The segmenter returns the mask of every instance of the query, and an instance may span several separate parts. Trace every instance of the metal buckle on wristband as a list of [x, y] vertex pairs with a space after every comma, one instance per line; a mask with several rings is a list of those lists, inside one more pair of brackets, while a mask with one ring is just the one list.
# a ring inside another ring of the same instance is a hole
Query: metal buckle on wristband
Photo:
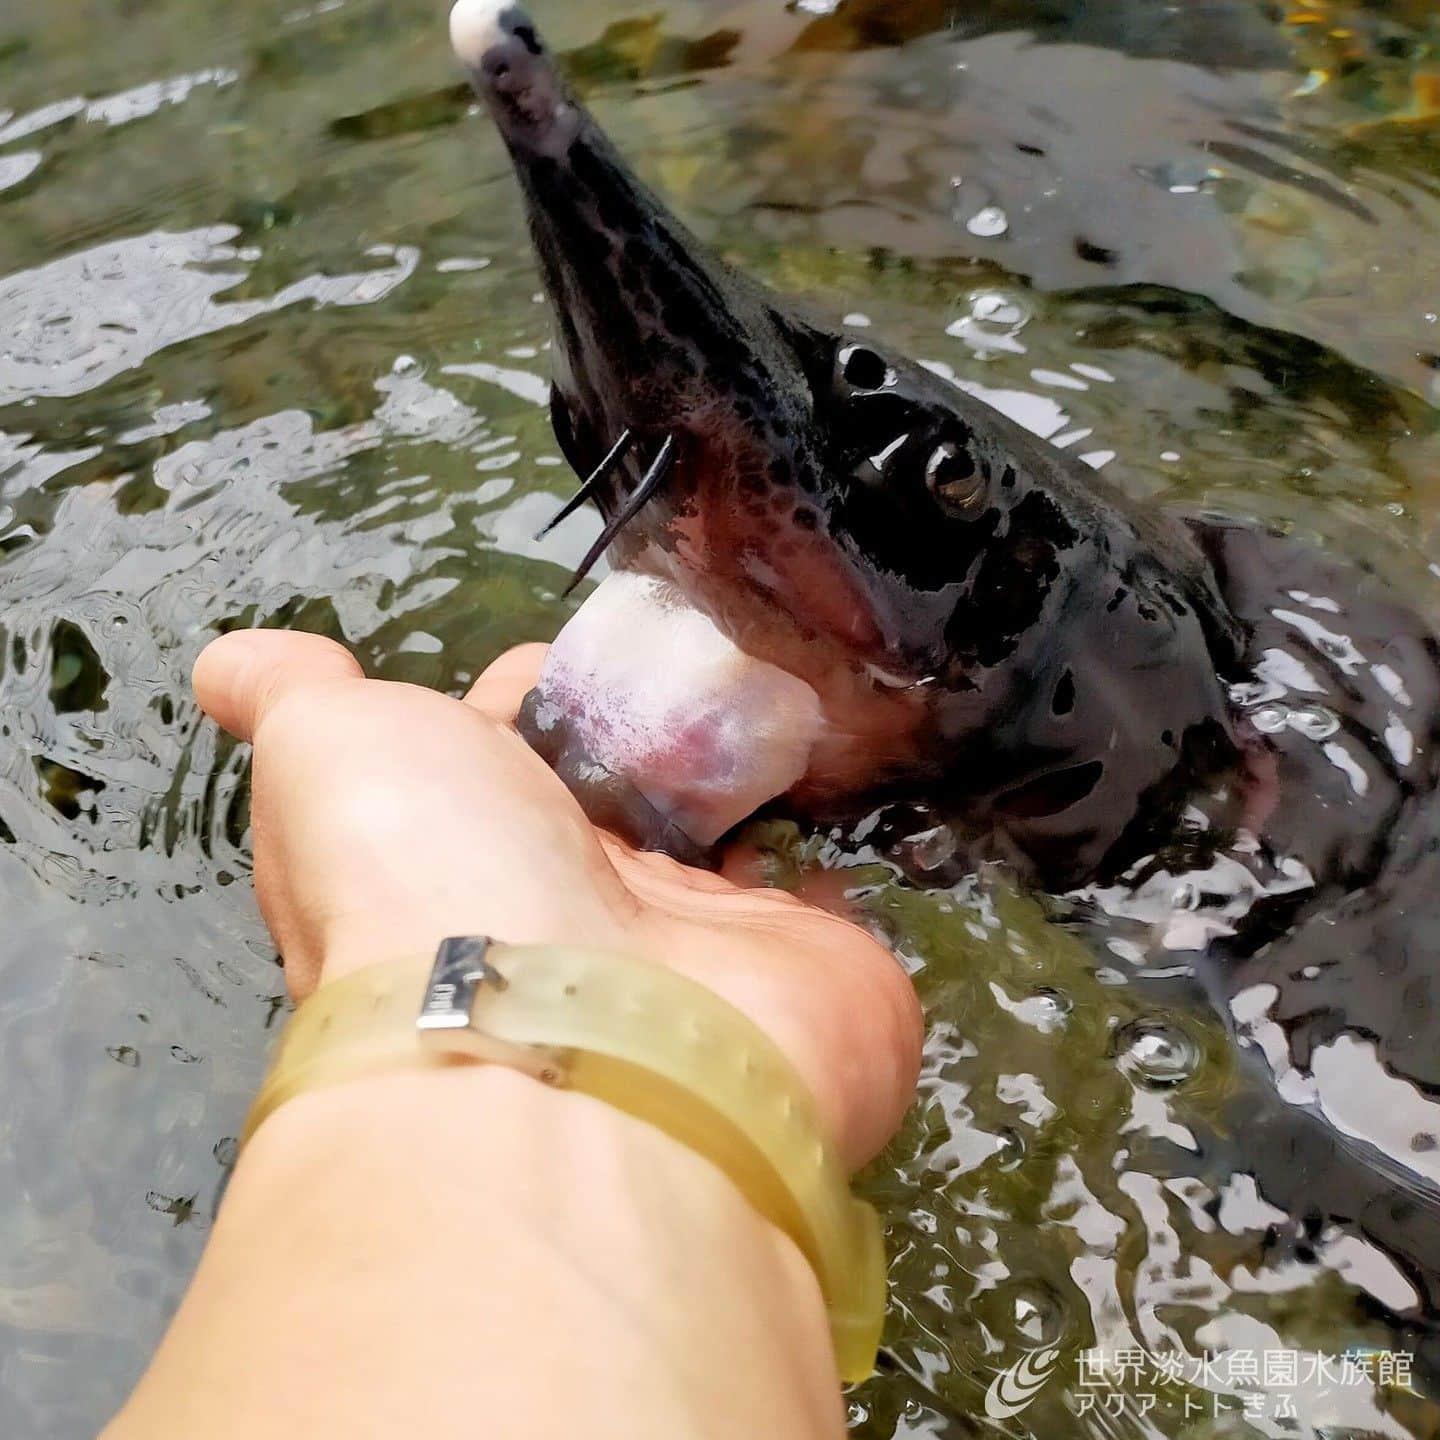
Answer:
[[487, 936], [465, 936], [442, 939], [437, 951], [416, 1025], [421, 1032], [445, 1032], [470, 1029], [475, 998], [481, 984], [492, 984], [503, 990], [505, 978], [485, 959], [491, 942]]
[[466, 1057], [477, 1062], [496, 1063], [517, 1069], [549, 1085], [560, 1085], [568, 1078], [558, 1053], [533, 1043], [509, 1043], [483, 1031], [476, 1022], [477, 1003], [485, 993], [494, 994], [505, 991], [509, 982], [486, 958], [492, 942], [489, 936], [453, 936], [440, 941], [414, 1024], [418, 1038], [431, 1051]]

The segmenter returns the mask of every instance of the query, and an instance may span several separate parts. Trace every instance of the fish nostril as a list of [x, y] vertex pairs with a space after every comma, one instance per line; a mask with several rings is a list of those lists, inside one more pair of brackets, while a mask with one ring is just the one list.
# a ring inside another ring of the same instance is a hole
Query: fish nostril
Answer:
[[883, 358], [874, 351], [860, 345], [853, 345], [841, 353], [841, 372], [846, 382], [858, 389], [867, 390], [879, 389], [885, 385], [890, 373], [889, 368]]
[[1074, 709], [1076, 690], [1072, 671], [1066, 668], [1056, 685], [1052, 698], [1052, 713], [1058, 716], [1068, 715]]

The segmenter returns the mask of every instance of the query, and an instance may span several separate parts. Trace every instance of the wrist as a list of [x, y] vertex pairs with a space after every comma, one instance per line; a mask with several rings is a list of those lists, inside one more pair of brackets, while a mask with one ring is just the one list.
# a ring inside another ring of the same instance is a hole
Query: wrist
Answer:
[[[790, 1241], [761, 1218], [717, 1168], [651, 1126], [582, 1095], [556, 1091], [500, 1066], [380, 1075], [299, 1096], [272, 1115], [247, 1147], [192, 1294], [156, 1364], [162, 1394], [165, 1367], [178, 1365], [186, 1393], [227, 1397], [242, 1418], [255, 1374], [283, 1375], [288, 1433], [349, 1433], [348, 1389], [334, 1384], [335, 1354], [371, 1407], [393, 1405], [395, 1419], [436, 1437], [474, 1433], [538, 1437], [553, 1434], [838, 1436], [842, 1429], [828, 1330], [814, 1273]], [[311, 1387], [307, 1353], [322, 1334], [331, 1382]], [[354, 1433], [391, 1433], [371, 1412]], [[207, 1337], [187, 1352], [186, 1334]]]

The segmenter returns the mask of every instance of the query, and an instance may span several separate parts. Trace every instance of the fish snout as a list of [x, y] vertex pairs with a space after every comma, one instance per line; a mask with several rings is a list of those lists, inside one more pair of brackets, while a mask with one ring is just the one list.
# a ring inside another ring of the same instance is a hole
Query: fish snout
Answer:
[[457, 0], [450, 12], [451, 43], [477, 95], [485, 102], [510, 148], [552, 155], [562, 155], [580, 129], [581, 117], [563, 80], [526, 10], [505, 0]]

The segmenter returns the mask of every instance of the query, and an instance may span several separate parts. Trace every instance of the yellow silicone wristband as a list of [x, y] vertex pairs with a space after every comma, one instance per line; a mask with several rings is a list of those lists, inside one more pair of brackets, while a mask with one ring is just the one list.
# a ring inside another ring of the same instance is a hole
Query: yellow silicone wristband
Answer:
[[812, 1097], [785, 1055], [747, 1017], [700, 984], [652, 962], [621, 954], [569, 947], [491, 945], [485, 957], [503, 981], [479, 987], [467, 1031], [439, 1039], [415, 1029], [433, 960], [422, 956], [369, 967], [323, 986], [300, 1006], [285, 1028], [271, 1067], [245, 1124], [245, 1140], [279, 1104], [300, 1092], [388, 1069], [432, 1067], [479, 1061], [515, 1066], [545, 1081], [596, 1097], [655, 1126], [718, 1165], [760, 1213], [792, 1238], [815, 1269], [824, 1296], [842, 1379], [855, 1383], [872, 1373], [885, 1309], [885, 1260], [876, 1211], [851, 1195], [845, 1171], [822, 1129]]

